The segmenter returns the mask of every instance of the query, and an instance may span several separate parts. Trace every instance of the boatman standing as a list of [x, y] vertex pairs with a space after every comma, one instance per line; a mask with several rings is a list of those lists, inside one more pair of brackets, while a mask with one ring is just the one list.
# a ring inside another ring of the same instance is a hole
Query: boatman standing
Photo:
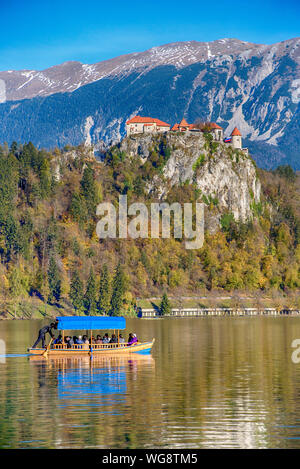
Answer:
[[42, 342], [42, 347], [45, 348], [45, 337], [46, 333], [49, 333], [52, 339], [54, 339], [54, 335], [52, 331], [52, 329], [57, 329], [57, 323], [51, 323], [50, 325], [46, 326], [39, 330], [39, 334], [37, 339], [35, 343], [32, 348], [36, 348], [36, 347], [41, 340]]

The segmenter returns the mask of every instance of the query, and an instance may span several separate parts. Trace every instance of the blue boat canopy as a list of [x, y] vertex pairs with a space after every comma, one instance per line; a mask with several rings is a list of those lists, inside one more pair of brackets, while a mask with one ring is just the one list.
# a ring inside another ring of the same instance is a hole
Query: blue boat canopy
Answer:
[[102, 330], [119, 330], [126, 329], [126, 321], [124, 317], [120, 317], [118, 316], [114, 317], [98, 316], [85, 316], [87, 317], [79, 316], [70, 316], [66, 317], [57, 317], [56, 320], [58, 321], [57, 330]]

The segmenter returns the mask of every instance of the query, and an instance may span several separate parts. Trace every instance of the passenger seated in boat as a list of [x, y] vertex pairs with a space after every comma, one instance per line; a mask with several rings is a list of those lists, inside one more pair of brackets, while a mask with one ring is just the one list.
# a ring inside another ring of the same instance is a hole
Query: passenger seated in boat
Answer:
[[119, 336], [119, 343], [122, 344], [120, 343], [125, 343], [125, 340], [123, 336], [122, 335], [121, 333]]
[[67, 348], [72, 348], [72, 347], [74, 344], [73, 340], [70, 336], [66, 336], [65, 339], [65, 343], [67, 346]]
[[60, 334], [54, 341], [53, 343], [56, 344], [62, 344], [62, 337]]
[[128, 339], [128, 345], [132, 345], [138, 342], [138, 340], [136, 336], [136, 334], [132, 333], [130, 333]]
[[117, 338], [115, 334], [112, 334], [112, 336], [110, 342], [111, 343], [117, 343], [118, 342]]
[[106, 344], [110, 343], [110, 339], [109, 338], [108, 333], [106, 333], [103, 338], [102, 342], [104, 343], [102, 344]]
[[87, 336], [85, 334], [82, 339], [83, 340], [83, 344], [82, 348], [86, 350], [89, 349], [89, 341]]
[[76, 344], [83, 344], [82, 336], [80, 334], [76, 341]]
[[97, 335], [96, 344], [102, 344], [103, 343], [102, 339], [100, 335]]

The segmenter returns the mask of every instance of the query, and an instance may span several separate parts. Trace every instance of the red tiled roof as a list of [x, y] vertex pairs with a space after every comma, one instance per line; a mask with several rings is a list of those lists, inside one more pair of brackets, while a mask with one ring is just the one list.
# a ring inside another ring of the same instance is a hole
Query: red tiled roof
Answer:
[[170, 127], [170, 124], [164, 122], [158, 119], [149, 117], [136, 116], [126, 122], [126, 124], [139, 123], [147, 124], [151, 124], [156, 123], [157, 126], [163, 126]]
[[[194, 129], [198, 129], [197, 124], [188, 124], [186, 120], [183, 118], [181, 122], [179, 124], [175, 124], [172, 128], [171, 130], [175, 131], [180, 129], [181, 127], [190, 130]], [[206, 125], [212, 129], [217, 129], [224, 130], [218, 124], [211, 122]]]
[[190, 124], [186, 123], [187, 124], [183, 124], [181, 123], [185, 120], [183, 119], [180, 124], [176, 123], [171, 129], [173, 131], [179, 131], [180, 129], [189, 130], [196, 128], [194, 124]]
[[222, 127], [221, 127], [217, 124], [213, 122], [209, 123], [210, 127], [214, 129], [221, 129], [222, 131]]
[[179, 126], [189, 126], [189, 125], [185, 119], [183, 118], [180, 123]]
[[237, 127], [235, 127], [231, 134], [231, 136], [241, 136], [241, 134], [239, 130], [238, 131]]

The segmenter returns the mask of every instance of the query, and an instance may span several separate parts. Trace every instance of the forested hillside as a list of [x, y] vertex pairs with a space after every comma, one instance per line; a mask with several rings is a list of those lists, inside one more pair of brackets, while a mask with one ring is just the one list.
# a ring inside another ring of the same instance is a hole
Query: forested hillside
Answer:
[[[295, 304], [300, 283], [300, 179], [288, 165], [271, 172], [256, 169], [262, 185], [262, 202], [252, 204], [253, 217], [245, 223], [236, 222], [231, 212], [223, 213], [218, 231], [206, 233], [204, 246], [198, 250], [186, 250], [183, 241], [171, 239], [99, 240], [96, 234], [96, 206], [101, 201], [117, 201], [119, 194], [127, 194], [129, 202], [158, 200], [158, 194], [146, 192], [146, 187], [156, 176], [160, 177], [170, 155], [170, 150], [162, 145], [152, 149], [145, 165], [138, 156], [129, 156], [117, 146], [111, 149], [103, 162], [96, 161], [85, 147], [67, 148], [50, 152], [36, 149], [31, 143], [24, 145], [13, 144], [9, 147], [0, 147], [0, 287], [1, 313], [3, 317], [20, 316], [26, 317], [58, 312], [69, 313], [75, 310], [79, 314], [133, 314], [137, 297], [161, 296], [165, 291], [174, 296], [190, 296], [214, 292], [267, 292], [271, 296], [283, 291]], [[207, 213], [216, 211], [216, 201], [201, 196], [194, 182], [188, 180], [171, 187], [166, 201], [191, 202], [203, 197]]]

